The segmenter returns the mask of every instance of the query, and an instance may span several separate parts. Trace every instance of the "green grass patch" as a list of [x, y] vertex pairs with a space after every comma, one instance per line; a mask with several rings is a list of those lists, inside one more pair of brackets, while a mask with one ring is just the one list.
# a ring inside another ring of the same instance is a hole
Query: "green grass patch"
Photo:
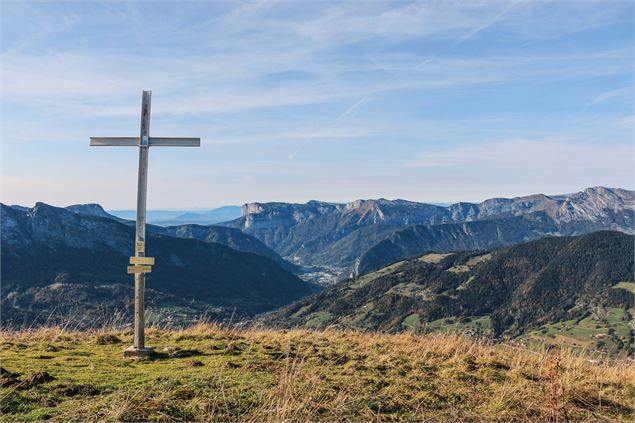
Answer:
[[308, 304], [307, 306], [303, 306], [301, 307], [294, 313], [289, 317], [293, 318], [297, 318], [300, 317], [307, 312], [310, 308], [310, 307]]
[[[0, 388], [2, 421], [263, 421], [454, 421], [458, 420], [513, 421], [527, 420], [544, 421], [551, 419], [585, 420], [591, 415], [594, 419], [614, 421], [633, 421], [632, 393], [635, 388], [635, 364], [628, 361], [596, 363], [581, 359], [565, 350], [536, 353], [484, 343], [453, 335], [378, 334], [349, 331], [317, 331], [229, 330], [210, 325], [200, 325], [182, 331], [148, 330], [147, 340], [160, 354], [152, 360], [134, 361], [124, 359], [121, 351], [133, 341], [129, 332], [112, 333], [107, 337], [83, 333], [68, 333], [61, 330], [1, 334], [2, 367], [19, 375], [19, 381], [31, 380], [34, 373], [45, 372], [56, 379], [22, 388], [13, 385]], [[405, 326], [415, 327], [418, 319], [412, 314], [404, 319]], [[559, 383], [566, 395], [552, 389], [554, 376]], [[487, 319], [480, 317], [464, 323], [484, 325]], [[121, 339], [120, 343], [97, 342], [105, 339]], [[601, 405], [593, 399], [602, 397]]]
[[354, 289], [361, 287], [374, 280], [378, 278], [394, 272], [406, 264], [406, 261], [400, 261], [387, 266], [375, 271], [370, 272], [361, 276], [358, 280], [351, 284], [350, 287]]
[[428, 322], [424, 326], [429, 330], [438, 331], [444, 333], [474, 333], [484, 335], [488, 335], [492, 333], [491, 321], [489, 316], [473, 316], [469, 317], [453, 317], [440, 319]]
[[466, 289], [468, 286], [475, 278], [474, 276], [470, 276], [468, 279], [456, 288], [458, 290]]
[[475, 266], [481, 263], [489, 261], [492, 257], [492, 253], [489, 253], [473, 257], [468, 260], [466, 264], [471, 267]]
[[317, 328], [322, 327], [332, 319], [332, 313], [325, 311], [321, 311], [313, 314], [310, 320], [307, 321], [305, 325], [308, 328]]
[[522, 336], [520, 340], [532, 345], [553, 344], [583, 349], [589, 351], [595, 351], [611, 357], [626, 357], [628, 353], [628, 348], [630, 341], [630, 331], [629, 322], [631, 318], [629, 314], [621, 308], [610, 307], [605, 309], [596, 309], [592, 315], [580, 320], [569, 320], [543, 326]]
[[396, 294], [411, 297], [419, 296], [424, 297], [430, 294], [430, 289], [415, 283], [410, 282], [408, 283], [401, 283], [397, 284], [387, 291], [387, 294]]
[[402, 323], [402, 327], [407, 330], [416, 331], [417, 331], [422, 327], [419, 316], [417, 313], [413, 313], [405, 318]]
[[470, 267], [465, 264], [458, 264], [460, 265], [456, 265], [448, 269], [447, 271], [453, 273], [463, 273], [468, 272], [470, 271]]
[[432, 264], [436, 264], [440, 262], [445, 258], [450, 256], [454, 254], [452, 253], [443, 253], [445, 254], [437, 253], [429, 253], [418, 258], [419, 261]]
[[624, 289], [634, 294], [635, 294], [635, 283], [633, 282], [620, 282], [615, 285], [611, 288], [618, 289]]

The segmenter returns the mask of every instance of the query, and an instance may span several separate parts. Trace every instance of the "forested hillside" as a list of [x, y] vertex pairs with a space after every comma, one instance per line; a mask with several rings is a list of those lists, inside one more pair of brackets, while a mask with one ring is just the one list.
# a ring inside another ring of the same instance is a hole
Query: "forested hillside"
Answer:
[[[519, 336], [546, 325], [569, 320], [580, 323], [598, 309], [617, 313], [615, 322], [620, 324], [620, 339], [615, 339], [616, 346], [623, 351], [629, 343], [628, 318], [634, 297], [629, 290], [633, 281], [633, 236], [617, 232], [602, 231], [583, 236], [546, 238], [498, 250], [454, 253], [430, 253], [395, 263], [383, 268], [343, 282], [312, 296], [299, 301], [267, 316], [268, 323], [289, 327], [323, 327], [330, 326], [389, 331], [439, 329], [455, 320], [466, 324], [461, 329], [495, 336]], [[604, 334], [611, 327], [608, 322]]]

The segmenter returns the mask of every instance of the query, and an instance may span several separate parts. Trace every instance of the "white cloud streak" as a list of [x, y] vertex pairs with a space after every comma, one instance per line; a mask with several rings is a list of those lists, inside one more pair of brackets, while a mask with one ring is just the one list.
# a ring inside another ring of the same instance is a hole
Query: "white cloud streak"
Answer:
[[[434, 39], [440, 37], [465, 42], [491, 26], [501, 23], [507, 25], [532, 12], [529, 4], [489, 2], [415, 2], [398, 7], [382, 2], [332, 4], [324, 7], [309, 2], [306, 12], [298, 12], [286, 2], [262, 2], [236, 5], [233, 10], [200, 23], [176, 27], [176, 23], [167, 22], [163, 33], [157, 23], [148, 22], [156, 36], [185, 49], [193, 46], [201, 52], [166, 58], [160, 44], [150, 44], [147, 55], [140, 62], [136, 55], [99, 54], [87, 49], [35, 51], [22, 45], [3, 51], [3, 71], [2, 96], [4, 101], [36, 105], [65, 113], [104, 116], [130, 115], [137, 112], [136, 107], [120, 106], [129, 95], [149, 86], [169, 97], [171, 114], [213, 113], [295, 105], [341, 102], [349, 104], [341, 115], [346, 116], [368, 102], [373, 95], [385, 91], [499, 83], [536, 78], [550, 79], [605, 75], [623, 72], [625, 64], [633, 55], [626, 51], [617, 51], [547, 56], [534, 54], [529, 55], [458, 58], [448, 54], [422, 59], [420, 53], [414, 52], [397, 57], [388, 50], [377, 51], [352, 62], [335, 53], [341, 47], [375, 37], [386, 39]], [[276, 84], [267, 80], [268, 75], [286, 71], [302, 71], [311, 76], [306, 82]], [[67, 29], [86, 24], [85, 17], [65, 16]], [[254, 33], [264, 37], [257, 50], [252, 48]], [[348, 76], [350, 72], [368, 74], [363, 80], [355, 81]], [[215, 34], [222, 34], [221, 40], [229, 43], [223, 47], [215, 41]], [[115, 32], [119, 13], [110, 17]], [[580, 22], [566, 18], [567, 26], [573, 26]]]
[[[632, 103], [632, 46], [606, 40], [552, 49], [544, 47], [552, 40], [565, 40], [571, 34], [632, 21], [632, 6], [629, 2], [563, 1], [429, 1], [407, 2], [373, 1], [331, 2], [312, 1], [91, 3], [86, 9], [79, 3], [3, 3], [2, 84], [0, 94], [6, 115], [12, 117], [3, 127], [7, 168], [12, 175], [3, 179], [12, 197], [42, 199], [41, 190], [51, 190], [49, 198], [82, 192], [82, 202], [95, 193], [83, 181], [73, 182], [77, 172], [60, 174], [66, 168], [53, 160], [50, 151], [64, 145], [80, 157], [87, 130], [116, 128], [137, 120], [140, 89], [153, 89], [153, 129], [196, 131], [208, 146], [186, 168], [203, 172], [212, 165], [225, 166], [211, 178], [225, 182], [223, 194], [233, 201], [268, 200], [267, 194], [284, 185], [293, 200], [331, 191], [336, 199], [388, 195], [386, 189], [406, 198], [429, 200], [433, 189], [421, 180], [438, 186], [437, 201], [471, 198], [467, 194], [490, 186], [513, 191], [514, 184], [531, 192], [543, 190], [550, 180], [578, 181], [580, 186], [632, 181], [631, 149], [623, 146], [633, 129], [632, 110], [592, 119], [566, 104], [568, 110], [548, 117], [535, 106], [535, 116], [507, 97], [518, 108], [495, 116], [483, 116], [491, 111], [465, 110], [457, 97], [481, 96], [484, 104], [489, 94], [519, 87], [527, 91], [560, 81], [565, 88], [590, 84], [580, 97], [580, 110]], [[273, 167], [276, 179], [239, 172], [245, 162], [261, 175]], [[197, 191], [214, 191], [205, 180], [209, 173], [196, 177]], [[381, 136], [385, 144], [372, 155], [367, 148]], [[220, 150], [232, 158], [221, 164], [213, 152]], [[545, 100], [557, 100], [572, 94], [564, 91]], [[103, 160], [114, 168], [121, 163], [109, 156]], [[227, 202], [220, 196], [205, 200], [220, 204]], [[98, 186], [114, 199], [117, 191]], [[26, 157], [39, 165], [29, 169]], [[434, 116], [436, 105], [447, 110]], [[34, 140], [46, 148], [34, 149]], [[411, 108], [407, 101], [421, 102]], [[37, 180], [46, 180], [39, 190]]]

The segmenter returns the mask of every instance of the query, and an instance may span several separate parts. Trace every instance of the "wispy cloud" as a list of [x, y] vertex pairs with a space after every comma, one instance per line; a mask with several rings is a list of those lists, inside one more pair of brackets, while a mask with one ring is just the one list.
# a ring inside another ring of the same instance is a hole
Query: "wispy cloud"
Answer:
[[435, 168], [439, 170], [443, 168], [481, 168], [490, 172], [494, 171], [502, 175], [525, 175], [569, 172], [575, 174], [582, 174], [589, 171], [615, 172], [617, 168], [622, 168], [624, 172], [633, 174], [631, 159], [634, 151], [632, 146], [619, 146], [607, 147], [601, 143], [589, 144], [572, 143], [561, 140], [508, 139], [494, 142], [443, 149], [426, 151], [420, 154], [420, 158], [404, 163], [407, 168]]
[[[499, 1], [477, 2], [418, 2], [399, 5], [383, 2], [326, 4], [309, 2], [300, 8], [286, 2], [263, 1], [226, 7], [212, 18], [199, 21], [173, 7], [174, 19], [169, 23], [150, 13], [146, 18], [150, 35], [163, 43], [145, 39], [143, 31], [127, 28], [124, 33], [130, 37], [139, 36], [145, 48], [143, 60], [138, 60], [138, 54], [105, 54], [79, 45], [45, 50], [32, 48], [32, 44], [51, 31], [68, 32], [71, 37], [90, 18], [79, 13], [56, 12], [55, 18], [64, 22], [58, 30], [49, 25], [51, 18], [40, 11], [32, 15], [45, 24], [24, 38], [31, 41], [8, 46], [3, 52], [3, 99], [20, 102], [39, 102], [52, 105], [69, 104], [82, 113], [94, 106], [98, 115], [129, 113], [131, 109], [120, 109], [108, 104], [112, 98], [120, 104], [122, 95], [149, 86], [164, 92], [176, 93], [185, 100], [171, 108], [173, 113], [211, 112], [295, 104], [311, 104], [340, 99], [349, 103], [343, 115], [350, 114], [379, 92], [406, 87], [444, 86], [500, 82], [523, 78], [606, 74], [623, 70], [627, 57], [602, 57], [600, 63], [594, 61], [603, 50], [574, 56], [524, 54], [500, 56], [494, 53], [476, 58], [457, 58], [452, 49], [430, 55], [415, 50], [403, 55], [401, 61], [389, 49], [361, 50], [361, 55], [351, 60], [345, 60], [346, 50], [357, 43], [374, 38], [385, 40], [434, 40], [440, 37], [455, 43], [463, 43], [491, 26], [512, 24], [536, 12], [533, 4]], [[316, 77], [299, 86], [270, 87], [258, 79], [269, 73], [300, 69]], [[93, 19], [99, 24], [120, 28], [122, 19], [124, 24], [134, 23], [135, 13], [122, 14], [106, 8], [108, 13]], [[174, 57], [166, 55], [164, 43], [187, 52]], [[564, 17], [563, 26], [575, 27], [581, 18]], [[363, 82], [349, 80], [349, 72], [366, 73]], [[615, 6], [610, 4], [598, 15], [613, 17]], [[556, 7], [557, 15], [567, 12]], [[257, 38], [258, 49], [252, 48]], [[589, 8], [585, 3], [577, 7]]]
[[[424, 60], [415, 65], [391, 69], [389, 78], [381, 80], [375, 74], [376, 64], [367, 67], [363, 64], [357, 65], [357, 72], [367, 72], [369, 77], [359, 81], [349, 81], [347, 69], [329, 64], [312, 65], [293, 55], [270, 61], [267, 55], [255, 57], [214, 58], [202, 60], [187, 60], [155, 59], [145, 61], [145, 66], [141, 67], [131, 58], [77, 53], [52, 53], [38, 56], [13, 54], [5, 57], [3, 68], [3, 100], [12, 102], [37, 105], [70, 114], [104, 116], [130, 115], [138, 113], [136, 106], [126, 106], [124, 99], [146, 87], [151, 87], [169, 99], [170, 107], [160, 111], [171, 114], [186, 114], [213, 113], [293, 105], [305, 105], [341, 101], [348, 104], [341, 114], [344, 118], [366, 103], [376, 94], [390, 91], [499, 84], [540, 78], [542, 82], [552, 80], [615, 75], [624, 74], [630, 57], [627, 50], [616, 50], [570, 55], [552, 55], [496, 56], [472, 58], [447, 57]], [[293, 70], [320, 76], [301, 82], [294, 81], [278, 84], [261, 83], [260, 79], [276, 70]], [[623, 92], [610, 92], [592, 101], [592, 104]]]
[[[139, 90], [153, 89], [153, 131], [203, 137], [203, 148], [187, 164], [175, 163], [173, 169], [183, 176], [188, 169], [223, 169], [211, 176], [228, 184], [249, 178], [258, 187], [246, 192], [245, 184], [227, 186], [222, 195], [266, 196], [288, 181], [289, 200], [295, 200], [306, 186], [323, 193], [337, 185], [339, 199], [374, 194], [390, 196], [389, 190], [417, 199], [424, 179], [448, 190], [458, 183], [449, 173], [481, 181], [482, 185], [503, 184], [495, 172], [512, 172], [514, 162], [518, 173], [537, 178], [524, 158], [546, 156], [552, 176], [568, 181], [604, 178], [611, 168], [584, 159], [594, 155], [601, 161], [623, 163], [624, 146], [631, 142], [633, 93], [632, 1], [521, 1], [493, 0], [306, 2], [271, 0], [251, 2], [4, 2], [1, 20], [3, 42], [1, 48], [4, 161], [12, 196], [39, 195], [35, 183], [21, 189], [19, 180], [30, 181], [62, 174], [59, 156], [96, 160], [84, 150], [87, 135], [129, 135], [138, 125]], [[589, 167], [588, 176], [567, 165], [557, 165], [550, 156]], [[209, 197], [222, 204], [218, 186], [208, 184]], [[102, 153], [103, 161], [116, 169], [115, 153]], [[58, 180], [71, 194], [72, 176]], [[475, 166], [469, 157], [476, 157], [492, 171]], [[38, 165], [28, 171], [25, 157]], [[250, 169], [259, 175], [247, 175], [239, 169]], [[302, 175], [310, 167], [311, 179]]]
[[634, 92], [634, 87], [632, 85], [620, 88], [606, 91], [598, 95], [586, 104], [586, 106], [591, 106], [598, 103], [605, 102], [605, 101], [619, 97], [633, 96]]

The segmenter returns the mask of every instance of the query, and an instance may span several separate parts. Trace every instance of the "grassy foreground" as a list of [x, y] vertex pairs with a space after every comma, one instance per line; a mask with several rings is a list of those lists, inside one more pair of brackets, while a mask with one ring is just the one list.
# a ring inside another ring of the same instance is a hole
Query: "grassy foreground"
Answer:
[[443, 334], [413, 335], [390, 335], [332, 331], [316, 332], [306, 331], [230, 330], [211, 325], [199, 325], [183, 330], [148, 330], [148, 344], [157, 347], [158, 357], [145, 361], [131, 361], [122, 359], [122, 349], [131, 343], [131, 334], [119, 332], [73, 333], [54, 328], [27, 332], [4, 332], [0, 337], [3, 374], [0, 400], [3, 422], [47, 419], [81, 421], [92, 420], [135, 421], [292, 421], [487, 420], [505, 421], [530, 420], [613, 420], [632, 421], [635, 383], [635, 363], [625, 360], [600, 363], [566, 349], [540, 353]]

